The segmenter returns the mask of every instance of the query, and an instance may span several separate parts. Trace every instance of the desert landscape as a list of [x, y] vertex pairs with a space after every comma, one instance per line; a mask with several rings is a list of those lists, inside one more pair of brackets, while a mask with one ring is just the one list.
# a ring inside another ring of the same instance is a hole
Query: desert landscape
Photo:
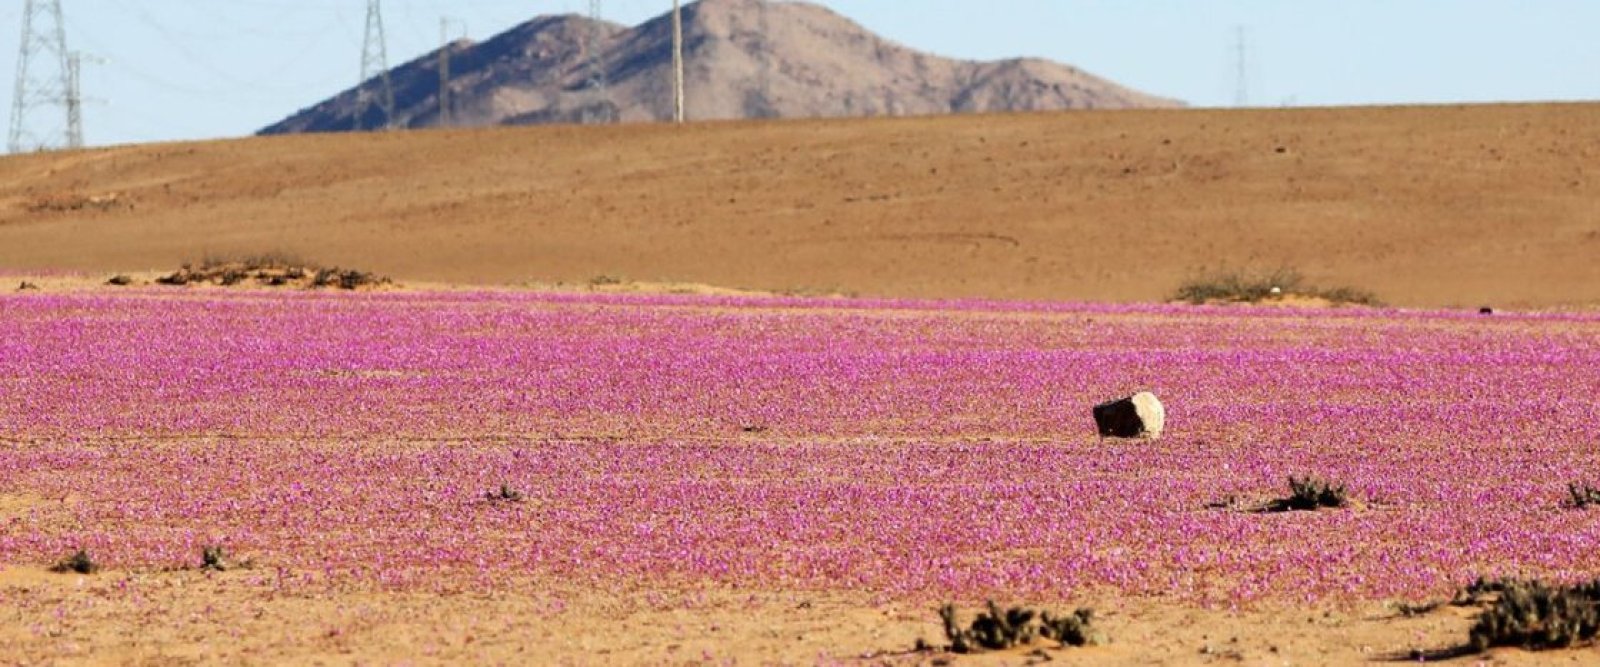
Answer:
[[[881, 663], [1330, 664], [1468, 656], [1507, 665], [1594, 660], [1593, 648], [1544, 653], [1472, 646], [1481, 613], [1500, 611], [1503, 578], [1585, 582], [1596, 566], [1594, 513], [1600, 318], [1588, 311], [1481, 315], [1475, 311], [887, 299], [588, 290], [159, 284], [97, 285], [69, 276], [10, 276], [37, 286], [3, 296], [0, 593], [8, 609], [0, 649], [9, 664], [494, 664]], [[1044, 639], [994, 652], [953, 654], [937, 610], [953, 603], [963, 625], [989, 601], [1092, 614], [1079, 648]], [[1160, 440], [1100, 438], [1088, 407], [1143, 388], [1168, 402]], [[1593, 623], [1549, 639], [1586, 644]]]
[[168, 271], [205, 257], [278, 252], [409, 280], [481, 285], [584, 284], [602, 276], [638, 282], [683, 282], [769, 292], [899, 297], [1145, 302], [1166, 300], [1187, 279], [1210, 270], [1294, 268], [1318, 284], [1363, 288], [1390, 305], [1420, 307], [1561, 308], [1600, 303], [1600, 182], [1600, 108], [1590, 104], [1341, 109], [1124, 111], [663, 125], [564, 126], [355, 135], [312, 135], [136, 146], [10, 157], [0, 162], [0, 265], [13, 270]]
[[[0, 664], [1340, 664], [1450, 660], [1504, 664], [1600, 663], [1600, 509], [1600, 104], [1574, 103], [1232, 110], [1164, 108], [583, 126], [561, 125], [277, 136], [8, 155], [0, 162]], [[1020, 78], [1088, 76], [1042, 63], [929, 63], [916, 53], [873, 45], [879, 65]], [[1147, 390], [1164, 402], [1164, 429], [1102, 438], [1094, 406]], [[805, 52], [846, 27], [811, 13], [779, 42]], [[752, 27], [713, 12], [694, 28], [748, 38]], [[301, 120], [348, 124], [349, 99], [335, 98]], [[660, 38], [647, 27], [613, 34], [622, 47], [651, 50]], [[968, 101], [1035, 106], [1003, 85]], [[571, 21], [527, 24], [531, 36], [588, 32]], [[787, 113], [828, 116], [777, 84]], [[757, 64], [731, 57], [713, 76], [756, 75]], [[484, 67], [474, 82], [498, 85], [512, 66]], [[521, 50], [491, 39], [480, 59]], [[918, 104], [947, 104], [942, 88]]]

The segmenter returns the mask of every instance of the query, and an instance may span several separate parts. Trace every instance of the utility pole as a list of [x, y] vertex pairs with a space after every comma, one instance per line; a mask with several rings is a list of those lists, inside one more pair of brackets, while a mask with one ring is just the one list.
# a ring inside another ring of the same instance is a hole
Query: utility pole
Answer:
[[[72, 103], [76, 86], [72, 59], [67, 49], [63, 16], [60, 0], [25, 0], [8, 148], [11, 153], [48, 148], [50, 143], [32, 130], [30, 119], [36, 108], [65, 105], [68, 117], [68, 130], [64, 143], [70, 147], [81, 144], [81, 120], [75, 113]], [[75, 135], [72, 130], [75, 124], [80, 128]]]
[[757, 57], [758, 63], [757, 86], [757, 96], [761, 103], [760, 112], [764, 117], [776, 117], [778, 114], [772, 99], [771, 85], [774, 59], [771, 47], [769, 11], [772, 3], [768, 0], [758, 0], [758, 27]]
[[1248, 107], [1248, 70], [1247, 47], [1247, 37], [1246, 28], [1240, 24], [1236, 29], [1236, 72], [1237, 82], [1235, 94], [1235, 107]]
[[673, 66], [674, 88], [674, 123], [685, 123], [684, 61], [683, 48], [683, 37], [681, 11], [681, 0], [674, 0], [672, 16], [673, 36]]
[[394, 95], [387, 62], [386, 43], [380, 0], [368, 0], [364, 43], [361, 64], [361, 79], [357, 91], [357, 104], [354, 122], [356, 131], [364, 129], [364, 117], [374, 102], [374, 93], [367, 88], [367, 83], [375, 76], [380, 78], [379, 89], [376, 93], [376, 102], [384, 116], [383, 128], [388, 129], [394, 126], [396, 109]]
[[451, 77], [450, 72], [450, 58], [449, 19], [441, 17], [440, 23], [441, 47], [439, 53], [439, 73], [440, 77], [438, 98], [439, 108], [439, 127], [448, 127], [452, 126], [449, 82]]
[[451, 39], [450, 32], [453, 25], [459, 25], [461, 32], [461, 39], [465, 39], [468, 31], [466, 22], [445, 16], [440, 18], [440, 36], [441, 46], [438, 53], [439, 84], [438, 99], [439, 127], [449, 127], [453, 125], [453, 101], [450, 87], [451, 75], [451, 50], [455, 40]]
[[603, 52], [605, 35], [602, 0], [589, 0], [589, 30], [585, 40], [585, 46], [588, 74], [587, 84], [592, 100], [586, 107], [584, 122], [604, 123], [614, 121], [610, 109], [605, 57]]

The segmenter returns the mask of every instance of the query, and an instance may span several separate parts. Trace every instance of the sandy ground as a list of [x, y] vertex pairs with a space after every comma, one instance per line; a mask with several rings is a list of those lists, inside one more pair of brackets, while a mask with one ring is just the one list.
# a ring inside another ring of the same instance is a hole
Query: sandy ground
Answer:
[[[1108, 644], [1074, 649], [1043, 641], [1030, 648], [963, 656], [948, 653], [935, 607], [876, 602], [870, 596], [834, 593], [715, 590], [634, 591], [556, 582], [500, 582], [492, 590], [446, 594], [276, 588], [272, 571], [55, 574], [36, 568], [14, 567], [1, 571], [0, 664], [331, 664], [1041, 664], [1119, 665], [1184, 664], [1308, 665], [1415, 661], [1418, 650], [1431, 660], [1448, 657], [1465, 641], [1472, 611], [1448, 606], [1418, 617], [1403, 616], [1391, 605], [1373, 604], [1361, 608], [1224, 610], [1187, 608], [1149, 599], [1091, 601]], [[1510, 648], [1452, 658], [1467, 664], [1600, 664], [1600, 652], [1589, 647], [1534, 654]], [[918, 639], [940, 647], [917, 651]]]
[[364, 269], [407, 281], [488, 284], [585, 284], [601, 276], [651, 283], [689, 283], [762, 291], [930, 297], [986, 297], [1064, 300], [1159, 300], [1207, 268], [1297, 268], [1320, 286], [1368, 289], [1389, 303], [1408, 306], [1562, 307], [1600, 304], [1600, 104], [1401, 108], [1097, 112], [897, 119], [604, 127], [558, 127], [277, 138], [140, 146], [0, 158], [0, 269], [74, 269], [97, 273], [164, 270], [210, 255], [290, 252], [319, 263]]

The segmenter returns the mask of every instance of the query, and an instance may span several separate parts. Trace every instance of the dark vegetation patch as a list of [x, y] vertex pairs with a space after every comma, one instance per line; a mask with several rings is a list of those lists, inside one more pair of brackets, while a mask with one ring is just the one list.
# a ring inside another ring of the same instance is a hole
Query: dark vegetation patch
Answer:
[[62, 573], [94, 574], [99, 571], [100, 567], [84, 549], [79, 549], [74, 553], [60, 560], [49, 569], [53, 572]]
[[1217, 270], [1189, 279], [1180, 285], [1174, 298], [1191, 304], [1224, 303], [1253, 303], [1280, 300], [1293, 297], [1324, 300], [1336, 304], [1352, 304], [1372, 306], [1382, 305], [1374, 293], [1347, 286], [1329, 288], [1311, 285], [1297, 269], [1280, 268], [1269, 272], [1241, 270]]
[[208, 257], [197, 263], [185, 263], [178, 272], [157, 278], [156, 282], [165, 285], [179, 286], [199, 284], [223, 286], [282, 287], [295, 287], [312, 289], [333, 288], [349, 290], [378, 287], [393, 284], [391, 279], [362, 271], [332, 267], [322, 267], [286, 253], [267, 253], [236, 258], [226, 257]]
[[1469, 647], [1479, 651], [1498, 646], [1512, 646], [1532, 650], [1558, 649], [1593, 640], [1600, 629], [1600, 580], [1573, 586], [1554, 586], [1535, 581], [1502, 581], [1497, 584], [1498, 593], [1493, 602], [1482, 614], [1469, 632]]
[[[1495, 647], [1513, 647], [1531, 651], [1561, 649], [1592, 644], [1600, 629], [1600, 579], [1573, 585], [1549, 585], [1537, 580], [1480, 578], [1474, 582], [1458, 590], [1449, 605], [1482, 607], [1464, 645], [1434, 650], [1417, 649], [1397, 658], [1413, 660], [1439, 660], [1482, 652]], [[1401, 610], [1404, 615], [1425, 614], [1444, 605], [1441, 601], [1424, 605], [1403, 605]]]
[[204, 546], [202, 549], [202, 563], [199, 569], [209, 571], [226, 571], [229, 567], [224, 549], [220, 546]]
[[1084, 646], [1104, 643], [1105, 639], [1093, 626], [1093, 611], [1085, 607], [1064, 615], [1022, 607], [1002, 608], [990, 601], [985, 612], [980, 612], [972, 622], [964, 627], [958, 622], [956, 608], [951, 604], [944, 605], [939, 612], [950, 651], [961, 654], [1002, 650], [1031, 645], [1039, 639], [1054, 640], [1064, 646]]
[[506, 484], [502, 484], [498, 490], [492, 490], [485, 492], [485, 499], [492, 503], [519, 503], [525, 501], [525, 496], [520, 490], [514, 489]]
[[1573, 482], [1568, 484], [1569, 498], [1569, 507], [1581, 509], [1592, 506], [1600, 506], [1600, 490], [1586, 483]]
[[1290, 488], [1290, 495], [1270, 502], [1263, 510], [1270, 512], [1299, 511], [1314, 511], [1320, 509], [1333, 509], [1350, 507], [1352, 503], [1346, 488], [1341, 484], [1336, 484], [1311, 475], [1301, 478], [1290, 476], [1288, 480]]

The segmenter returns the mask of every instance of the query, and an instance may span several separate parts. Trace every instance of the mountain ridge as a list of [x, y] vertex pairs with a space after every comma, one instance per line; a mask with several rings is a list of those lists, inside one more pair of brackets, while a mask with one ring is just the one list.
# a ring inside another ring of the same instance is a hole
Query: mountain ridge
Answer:
[[[991, 61], [956, 60], [922, 52], [881, 37], [828, 8], [808, 3], [753, 0], [702, 0], [684, 7], [685, 61], [688, 116], [697, 120], [926, 115], [956, 113], [1176, 107], [1183, 103], [1134, 91], [1071, 66], [1029, 56]], [[539, 16], [479, 43], [461, 39], [449, 45], [452, 126], [476, 126], [602, 121], [645, 122], [669, 119], [672, 113], [670, 16], [665, 14], [633, 27], [568, 14]], [[390, 73], [396, 101], [394, 125], [405, 129], [440, 126], [438, 49], [394, 68]], [[364, 117], [356, 118], [363, 96], [376, 94], [376, 79], [320, 102], [260, 131], [267, 134], [375, 129], [387, 125], [381, 109], [368, 103]], [[593, 71], [584, 44], [597, 34], [603, 50], [605, 97], [592, 85]]]

